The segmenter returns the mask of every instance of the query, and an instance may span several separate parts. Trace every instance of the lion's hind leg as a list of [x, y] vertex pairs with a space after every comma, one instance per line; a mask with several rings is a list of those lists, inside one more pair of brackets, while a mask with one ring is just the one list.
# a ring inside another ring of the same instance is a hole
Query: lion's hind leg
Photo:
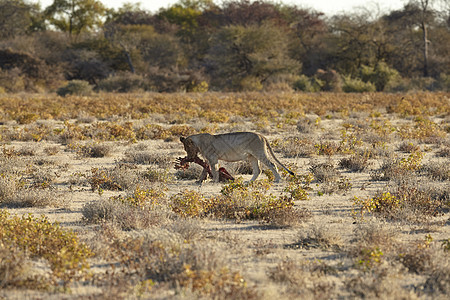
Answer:
[[252, 166], [253, 173], [253, 176], [250, 181], [254, 181], [258, 178], [261, 173], [261, 170], [259, 160], [255, 157], [251, 155], [248, 155], [247, 159], [248, 159]]
[[275, 178], [274, 180], [276, 183], [280, 182], [281, 178], [281, 177], [278, 172], [277, 166], [266, 157], [262, 157], [264, 158], [261, 158], [261, 162], [265, 164], [272, 172]]

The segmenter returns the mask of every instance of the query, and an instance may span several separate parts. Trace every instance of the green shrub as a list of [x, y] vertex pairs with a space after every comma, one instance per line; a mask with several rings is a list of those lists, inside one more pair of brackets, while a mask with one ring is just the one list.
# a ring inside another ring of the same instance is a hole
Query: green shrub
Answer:
[[62, 280], [67, 283], [76, 278], [85, 276], [89, 266], [87, 260], [92, 254], [90, 250], [84, 243], [80, 242], [77, 236], [73, 231], [62, 229], [58, 223], [50, 223], [46, 217], [35, 218], [31, 214], [20, 217], [16, 216], [10, 217], [6, 210], [0, 210], [0, 222], [2, 225], [0, 228], [0, 244], [8, 246], [9, 245], [18, 247], [30, 255], [31, 258], [41, 258], [46, 260], [50, 265], [53, 276]]
[[263, 86], [260, 79], [255, 76], [248, 76], [244, 78], [239, 82], [239, 84], [240, 90], [245, 91], [259, 91], [263, 89]]
[[142, 91], [147, 90], [148, 83], [144, 80], [146, 79], [140, 75], [136, 74], [128, 73], [120, 73], [116, 75], [111, 76], [99, 82], [98, 88], [103, 91], [112, 92], [116, 92], [125, 93]]
[[55, 92], [60, 96], [64, 97], [67, 95], [88, 96], [93, 93], [92, 92], [92, 88], [93, 88], [87, 81], [79, 80], [71, 80], [66, 86], [62, 87], [61, 87]]
[[191, 190], [187, 190], [174, 195], [170, 199], [171, 204], [170, 205], [173, 211], [179, 215], [186, 217], [199, 217], [204, 215], [206, 208], [207, 210], [206, 199], [201, 194], [195, 191]]
[[377, 216], [389, 219], [417, 222], [421, 222], [435, 216], [441, 211], [448, 208], [448, 196], [444, 195], [448, 192], [434, 191], [430, 189], [419, 188], [411, 184], [401, 184], [396, 187], [384, 192], [378, 192], [375, 197], [365, 199], [365, 200], [354, 197], [354, 204], [355, 208], [352, 212], [356, 215], [358, 214], [362, 217], [367, 213], [373, 213]]
[[305, 75], [302, 75], [294, 82], [293, 87], [296, 90], [306, 92], [314, 92], [313, 86], [311, 83], [311, 82], [310, 78]]
[[376, 88], [374, 84], [370, 82], [365, 82], [360, 79], [348, 77], [344, 77], [344, 81], [342, 89], [344, 92], [351, 93], [376, 92]]
[[384, 91], [386, 87], [390, 81], [395, 80], [399, 77], [399, 73], [395, 69], [391, 68], [384, 62], [379, 62], [374, 68], [366, 66], [362, 66], [361, 71], [361, 78], [365, 83], [369, 82], [375, 85], [377, 91]]
[[438, 79], [438, 80], [437, 84], [440, 90], [445, 91], [450, 91], [450, 74], [441, 73]]

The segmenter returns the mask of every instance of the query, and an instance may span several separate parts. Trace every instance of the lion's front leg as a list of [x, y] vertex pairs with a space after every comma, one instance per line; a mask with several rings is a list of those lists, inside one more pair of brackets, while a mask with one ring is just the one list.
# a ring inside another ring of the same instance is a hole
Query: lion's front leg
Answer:
[[208, 161], [211, 168], [212, 178], [213, 178], [213, 182], [218, 183], [219, 181], [218, 161], [218, 159], [214, 158], [213, 158], [209, 158]]
[[218, 183], [220, 178], [219, 179], [218, 163], [216, 163], [211, 165], [211, 169], [213, 180], [216, 183]]
[[202, 172], [200, 176], [200, 177], [197, 182], [200, 184], [202, 184], [202, 182], [206, 180], [208, 173], [206, 168], [203, 168]]

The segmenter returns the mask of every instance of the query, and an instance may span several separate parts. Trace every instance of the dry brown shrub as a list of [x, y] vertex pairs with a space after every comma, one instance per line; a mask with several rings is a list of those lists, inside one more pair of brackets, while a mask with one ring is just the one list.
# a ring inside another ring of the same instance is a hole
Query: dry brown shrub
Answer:
[[316, 150], [314, 146], [313, 142], [306, 138], [301, 138], [293, 136], [294, 137], [289, 137], [277, 143], [277, 151], [279, 151], [286, 157], [292, 158], [303, 157], [310, 157], [316, 153]]
[[22, 250], [17, 247], [13, 245], [4, 245], [2, 244], [0, 248], [0, 286], [2, 289], [5, 288], [18, 285], [20, 286], [22, 282], [27, 279], [27, 268], [29, 267], [30, 261], [28, 261], [26, 254]]
[[440, 261], [436, 267], [431, 270], [426, 281], [424, 285], [424, 290], [427, 294], [437, 298], [443, 297], [442, 300], [449, 295], [450, 291], [450, 265], [447, 259], [445, 262], [445, 256], [444, 259]]
[[420, 147], [412, 142], [410, 141], [403, 141], [398, 147], [398, 151], [406, 152], [407, 153], [412, 153], [416, 151], [420, 150]]
[[418, 274], [426, 274], [431, 272], [436, 269], [439, 265], [445, 266], [445, 262], [447, 255], [437, 244], [433, 239], [431, 235], [429, 234], [422, 239], [403, 245], [398, 251], [398, 259], [408, 270], [410, 272]]
[[[257, 299], [259, 293], [252, 287], [247, 284], [245, 279], [238, 271], [230, 270], [226, 261], [227, 253], [225, 245], [199, 240], [189, 243], [179, 234], [163, 228], [152, 228], [152, 230], [142, 231], [132, 236], [120, 239], [114, 238], [107, 243], [110, 251], [120, 262], [121, 274], [125, 275], [128, 280], [135, 283], [147, 281], [156, 284], [164, 284], [181, 293], [191, 293], [195, 298], [234, 299]], [[147, 292], [149, 297], [155, 296], [154, 292], [158, 293], [152, 289]]]
[[366, 299], [419, 299], [419, 296], [415, 293], [407, 289], [399, 283], [396, 279], [397, 274], [395, 274], [394, 267], [391, 266], [387, 267], [378, 267], [376, 270], [368, 272], [360, 273], [344, 281], [345, 290], [349, 293], [351, 298]]
[[[173, 215], [167, 207], [163, 205], [154, 205], [150, 203], [143, 203], [142, 206], [133, 204], [132, 199], [129, 200], [125, 198], [112, 198], [108, 199], [101, 199], [87, 203], [83, 206], [82, 210], [83, 220], [88, 223], [99, 224], [103, 222], [110, 222], [123, 230], [130, 230], [143, 229], [156, 226], [161, 226], [168, 223], [173, 216]], [[163, 199], [159, 199], [156, 201], [164, 201]]]
[[350, 254], [356, 254], [359, 248], [373, 248], [377, 247], [381, 248], [385, 252], [390, 252], [395, 250], [396, 248], [398, 232], [397, 230], [385, 224], [377, 222], [369, 222], [367, 223], [361, 223], [355, 228], [354, 232], [355, 236], [351, 243], [355, 243], [355, 247], [350, 250]]
[[140, 164], [153, 164], [165, 169], [171, 167], [173, 163], [173, 159], [169, 155], [159, 152], [152, 150], [130, 150], [125, 152], [125, 154], [122, 160], [127, 163]]
[[296, 127], [299, 132], [305, 134], [309, 134], [313, 133], [316, 129], [317, 127], [316, 120], [311, 119], [313, 118], [304, 117], [298, 120], [297, 127]]
[[436, 152], [436, 155], [439, 157], [448, 157], [446, 158], [450, 157], [450, 146], [445, 146], [443, 147]]
[[450, 166], [448, 163], [442, 162], [432, 161], [425, 164], [421, 167], [420, 171], [424, 173], [432, 179], [442, 181], [446, 181], [450, 180]]
[[125, 190], [133, 187], [137, 185], [140, 181], [140, 176], [138, 171], [135, 166], [127, 164], [117, 164], [115, 167], [107, 169], [92, 168], [90, 172], [84, 176], [88, 179], [87, 180], [91, 187], [92, 191], [111, 190]]
[[316, 162], [312, 161], [311, 163], [310, 161], [310, 170], [314, 177], [317, 182], [323, 183], [335, 181], [340, 175], [339, 171], [336, 170], [332, 162], [323, 162], [325, 163]]
[[361, 172], [367, 169], [370, 164], [369, 159], [370, 154], [369, 152], [366, 152], [362, 153], [357, 153], [347, 158], [344, 158], [339, 161], [339, 166], [343, 168], [349, 169], [350, 171], [357, 172]]
[[319, 269], [331, 269], [321, 266], [318, 268], [316, 264], [307, 262], [288, 260], [284, 260], [275, 267], [269, 269], [268, 274], [269, 278], [275, 282], [281, 284], [287, 288], [286, 292], [279, 292], [289, 299], [293, 298], [312, 299], [331, 299], [336, 289], [335, 283], [319, 271]]
[[307, 229], [302, 229], [298, 234], [298, 241], [292, 244], [286, 245], [287, 248], [302, 249], [308, 250], [312, 248], [318, 248], [326, 250], [331, 249], [337, 251], [341, 249], [343, 245], [342, 241], [341, 236], [338, 232], [334, 232], [327, 227], [312, 226]]
[[87, 144], [79, 147], [77, 153], [79, 155], [86, 157], [99, 158], [106, 157], [110, 155], [112, 151], [112, 145], [104, 143], [89, 143]]
[[60, 151], [60, 147], [58, 146], [49, 146], [45, 148], [44, 149], [44, 153], [50, 156], [58, 154]]
[[20, 188], [13, 194], [3, 201], [1, 203], [9, 207], [46, 207], [50, 206], [55, 207], [64, 206], [66, 205], [64, 200], [59, 193], [56, 193], [53, 191], [31, 188]]

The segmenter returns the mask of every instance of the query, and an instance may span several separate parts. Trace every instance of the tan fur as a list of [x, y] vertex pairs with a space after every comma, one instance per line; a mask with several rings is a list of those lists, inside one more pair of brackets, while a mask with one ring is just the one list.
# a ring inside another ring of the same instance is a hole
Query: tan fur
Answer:
[[[192, 135], [186, 138], [182, 137], [180, 139], [187, 153], [188, 158], [195, 158], [199, 153], [209, 162], [213, 176], [213, 181], [218, 182], [219, 178], [218, 167], [218, 160], [222, 160], [230, 162], [240, 161], [246, 159], [251, 162], [253, 170], [253, 176], [250, 181], [256, 180], [261, 173], [260, 162], [264, 163], [273, 173], [277, 183], [281, 179], [276, 166], [268, 157], [268, 152], [277, 163], [291, 174], [295, 174], [289, 170], [276, 158], [272, 149], [266, 138], [260, 134], [249, 132], [235, 132], [226, 134], [212, 135], [208, 133]], [[203, 171], [200, 181], [206, 178], [206, 171]]]

